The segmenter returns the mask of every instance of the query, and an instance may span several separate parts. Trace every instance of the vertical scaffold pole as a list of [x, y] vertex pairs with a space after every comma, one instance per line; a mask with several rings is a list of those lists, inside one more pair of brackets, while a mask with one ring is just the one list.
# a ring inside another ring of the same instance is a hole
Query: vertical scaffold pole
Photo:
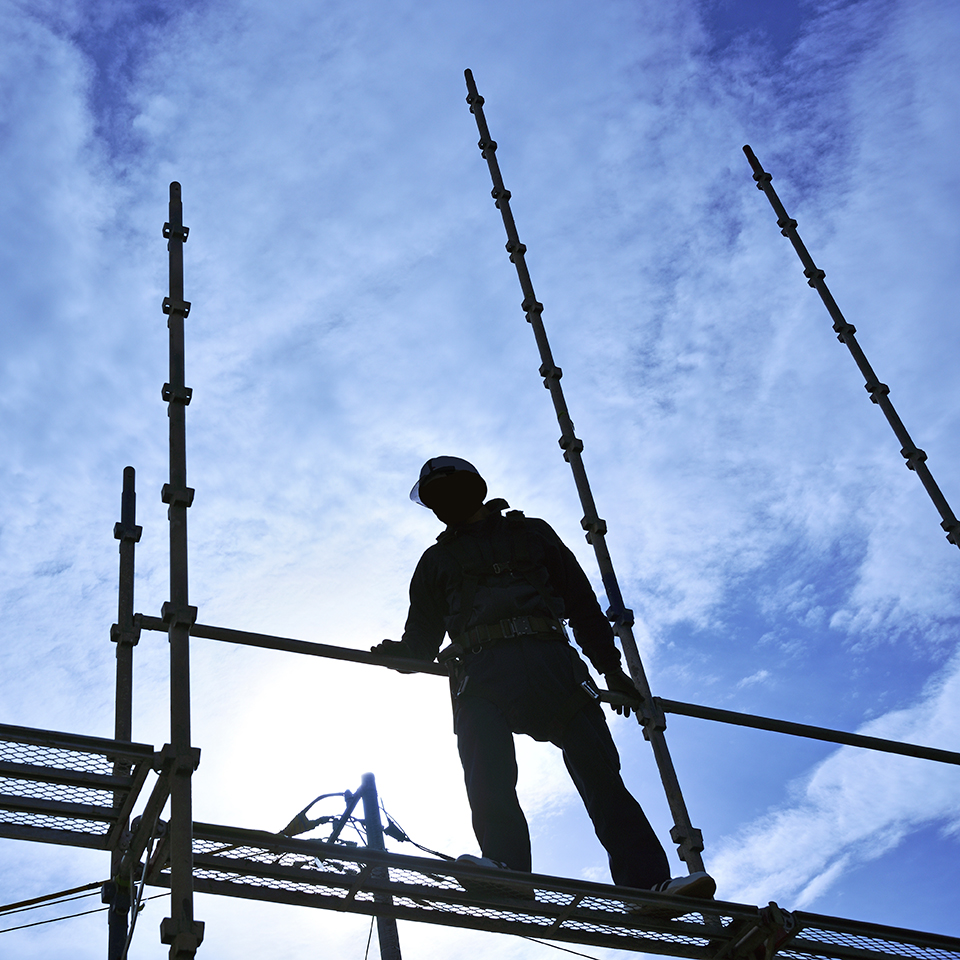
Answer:
[[203, 924], [193, 919], [192, 776], [199, 755], [191, 747], [191, 726], [189, 656], [190, 629], [196, 618], [196, 610], [188, 604], [188, 562], [187, 513], [195, 492], [187, 486], [185, 412], [193, 391], [185, 386], [184, 323], [191, 306], [183, 297], [183, 246], [190, 231], [183, 225], [180, 183], [170, 183], [169, 218], [162, 231], [169, 250], [169, 296], [163, 300], [163, 312], [168, 315], [169, 341], [169, 382], [163, 385], [162, 397], [168, 403], [170, 479], [162, 488], [162, 501], [167, 504], [170, 536], [170, 600], [163, 605], [162, 616], [167, 625], [170, 647], [170, 680], [171, 746], [175, 758], [170, 773], [171, 816], [170, 821], [171, 916], [161, 922], [161, 941], [170, 946], [169, 960], [186, 960], [193, 957], [203, 937]]
[[[361, 786], [365, 830], [368, 847], [377, 850], [385, 850], [382, 825], [379, 812], [379, 800], [374, 776], [371, 772], [362, 775]], [[400, 946], [396, 918], [378, 915], [376, 919], [381, 956], [381, 960], [401, 960]], [[390, 902], [389, 894], [375, 894], [375, 899], [379, 902]], [[382, 874], [386, 879], [386, 868], [377, 868]]]
[[[121, 519], [114, 527], [114, 538], [119, 540], [119, 564], [118, 621], [110, 628], [111, 640], [117, 644], [115, 735], [116, 741], [132, 741], [132, 729], [133, 647], [139, 642], [139, 629], [134, 622], [134, 585], [135, 545], [140, 539], [143, 529], [136, 524], [135, 470], [131, 465], [124, 468], [121, 507]], [[130, 876], [120, 876], [121, 850], [113, 850], [111, 856], [111, 880], [104, 892], [104, 900], [109, 903], [108, 918], [108, 960], [120, 960], [126, 942], [131, 895]], [[131, 771], [130, 763], [115, 760], [113, 767], [114, 776], [128, 776]], [[117, 806], [123, 801], [119, 794], [113, 802]]]
[[701, 831], [692, 826], [665, 738], [665, 718], [652, 696], [632, 630], [634, 619], [633, 611], [625, 607], [605, 539], [606, 523], [598, 515], [581, 455], [584, 443], [576, 437], [560, 384], [562, 370], [555, 364], [542, 320], [543, 305], [538, 302], [524, 257], [527, 248], [520, 241], [509, 203], [511, 194], [504, 186], [496, 155], [497, 144], [490, 135], [482, 108], [484, 100], [479, 94], [470, 69], [464, 71], [468, 94], [466, 99], [477, 122], [481, 155], [487, 162], [493, 185], [492, 196], [501, 213], [507, 236], [506, 250], [515, 266], [524, 298], [521, 307], [534, 332], [542, 363], [539, 372], [551, 396], [561, 430], [559, 444], [572, 470], [584, 513], [581, 524], [596, 555], [605, 591], [610, 605], [607, 614], [620, 641], [629, 671], [640, 693], [643, 704], [641, 718], [645, 737], [651, 744], [674, 822], [671, 837], [690, 873], [703, 870]]
[[865, 388], [872, 402], [879, 406], [901, 445], [901, 453], [908, 468], [916, 473], [942, 519], [941, 524], [948, 541], [960, 547], [960, 524], [926, 464], [927, 454], [916, 446], [889, 398], [889, 386], [879, 381], [857, 340], [855, 326], [847, 322], [825, 282], [825, 272], [817, 266], [797, 232], [797, 222], [788, 215], [772, 184], [772, 175], [764, 169], [749, 145], [744, 145], [743, 150], [750, 165], [759, 190], [763, 191], [777, 216], [782, 235], [789, 239], [803, 266], [808, 285], [816, 290], [830, 315], [838, 341], [846, 345], [865, 380]]

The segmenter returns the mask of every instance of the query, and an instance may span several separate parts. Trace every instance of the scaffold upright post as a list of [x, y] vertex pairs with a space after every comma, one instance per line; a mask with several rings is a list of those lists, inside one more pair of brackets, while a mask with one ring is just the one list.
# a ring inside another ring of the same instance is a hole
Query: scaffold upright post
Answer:
[[[364, 825], [368, 848], [384, 852], [385, 846], [379, 810], [379, 800], [374, 775], [366, 772], [361, 778], [361, 789], [364, 818]], [[401, 955], [397, 923], [395, 917], [380, 914], [376, 917], [381, 960], [401, 960]], [[392, 903], [392, 898], [387, 894], [376, 894], [374, 898], [380, 902]], [[388, 879], [387, 868], [376, 868], [375, 875], [379, 871], [384, 879]]]
[[605, 538], [607, 530], [605, 521], [599, 518], [582, 458], [583, 441], [576, 437], [560, 383], [563, 371], [555, 364], [542, 320], [543, 305], [537, 299], [525, 260], [526, 246], [520, 241], [510, 205], [511, 193], [504, 186], [496, 155], [497, 144], [490, 135], [483, 111], [484, 99], [478, 92], [472, 73], [468, 68], [465, 73], [470, 111], [474, 114], [480, 136], [478, 145], [487, 163], [493, 185], [491, 194], [501, 214], [507, 236], [506, 249], [516, 268], [523, 296], [521, 307], [533, 330], [542, 362], [539, 371], [552, 399], [561, 431], [559, 444], [573, 473], [584, 514], [581, 524], [595, 552], [609, 606], [607, 614], [620, 641], [629, 671], [639, 691], [643, 705], [640, 717], [646, 738], [651, 744], [674, 822], [671, 837], [690, 873], [703, 870], [701, 832], [692, 826], [664, 734], [665, 720], [652, 695], [633, 633], [634, 612], [625, 607]]
[[889, 398], [889, 387], [879, 380], [856, 338], [856, 327], [846, 320], [824, 280], [825, 272], [817, 266], [798, 233], [796, 220], [790, 217], [772, 184], [772, 175], [765, 170], [749, 145], [744, 145], [742, 149], [751, 167], [758, 189], [764, 193], [778, 218], [777, 222], [783, 236], [789, 239], [803, 266], [808, 285], [816, 290], [830, 315], [838, 341], [847, 347], [865, 380], [865, 388], [872, 402], [879, 406], [901, 445], [900, 452], [908, 468], [916, 473], [941, 517], [941, 525], [948, 541], [960, 547], [960, 524], [926, 464], [927, 454], [916, 446]]
[[191, 744], [191, 720], [189, 642], [191, 625], [196, 620], [196, 609], [189, 606], [187, 516], [195, 492], [187, 486], [185, 414], [193, 392], [185, 384], [184, 322], [190, 311], [190, 303], [184, 300], [183, 249], [189, 230], [183, 225], [180, 183], [170, 183], [169, 218], [163, 229], [169, 252], [169, 296], [163, 300], [163, 311], [168, 317], [169, 339], [169, 379], [161, 392], [168, 406], [169, 430], [169, 482], [163, 486], [162, 499], [168, 506], [170, 542], [170, 600], [163, 605], [162, 617], [168, 626], [170, 649], [170, 685], [171, 743], [173, 758], [170, 774], [170, 815], [171, 915], [161, 923], [161, 941], [170, 946], [169, 960], [186, 960], [193, 957], [203, 937], [203, 926], [193, 916], [192, 777], [197, 758]]
[[[114, 538], [119, 540], [119, 556], [118, 621], [110, 628], [111, 640], [116, 643], [116, 682], [115, 737], [117, 741], [132, 741], [133, 647], [138, 643], [140, 631], [134, 620], [134, 588], [135, 546], [142, 534], [142, 528], [136, 524], [135, 470], [131, 465], [124, 468], [121, 504], [121, 519], [114, 527]], [[124, 852], [115, 848], [111, 853], [111, 879], [103, 890], [103, 900], [108, 903], [108, 960], [120, 960], [126, 943], [132, 884], [130, 876], [121, 876], [120, 867]], [[132, 768], [129, 760], [118, 760], [113, 763], [113, 776], [128, 776]], [[123, 794], [115, 794], [114, 807], [123, 806]]]

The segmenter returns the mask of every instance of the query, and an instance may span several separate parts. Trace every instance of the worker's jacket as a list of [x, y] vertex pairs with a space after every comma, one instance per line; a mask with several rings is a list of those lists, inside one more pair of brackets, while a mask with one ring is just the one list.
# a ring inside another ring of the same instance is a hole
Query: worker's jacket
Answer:
[[482, 521], [447, 528], [421, 557], [410, 584], [410, 609], [402, 639], [413, 657], [432, 661], [448, 633], [453, 641], [476, 626], [493, 625], [510, 618], [527, 616], [551, 620], [568, 620], [578, 644], [601, 674], [620, 665], [620, 654], [614, 644], [612, 628], [602, 612], [593, 589], [575, 557], [546, 522], [513, 511], [505, 517], [493, 512]]

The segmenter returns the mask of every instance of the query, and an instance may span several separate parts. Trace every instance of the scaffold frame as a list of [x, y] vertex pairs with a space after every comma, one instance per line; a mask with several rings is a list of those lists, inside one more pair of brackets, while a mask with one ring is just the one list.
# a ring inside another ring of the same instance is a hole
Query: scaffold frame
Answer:
[[[170, 333], [170, 378], [162, 390], [170, 421], [170, 472], [161, 497], [168, 506], [170, 537], [170, 596], [158, 618], [134, 612], [135, 547], [142, 530], [136, 523], [135, 470], [124, 469], [120, 520], [113, 532], [120, 545], [118, 622], [109, 630], [117, 655], [115, 739], [0, 724], [0, 837], [110, 851], [112, 879], [103, 892], [108, 906], [108, 960], [121, 960], [129, 946], [131, 895], [138, 882], [171, 889], [171, 912], [160, 927], [171, 960], [192, 959], [203, 941], [203, 924], [194, 917], [194, 892], [356, 913], [391, 921], [380, 926], [382, 956], [399, 959], [395, 920], [406, 920], [699, 960], [771, 960], [775, 954], [790, 960], [960, 960], [960, 939], [767, 906], [686, 900], [652, 892], [535, 874], [483, 870], [471, 865], [389, 853], [375, 836], [362, 848], [193, 821], [192, 779], [200, 754], [191, 741], [190, 642], [205, 639], [447, 677], [444, 667], [347, 648], [199, 623], [188, 593], [187, 513], [195, 492], [187, 486], [185, 416], [193, 391], [184, 384], [184, 321], [191, 311], [183, 288], [183, 248], [190, 230], [183, 225], [180, 183], [170, 184], [169, 218], [162, 228], [169, 252], [169, 292], [162, 305]], [[651, 694], [632, 632], [633, 614], [623, 603], [581, 458], [583, 444], [575, 435], [560, 387], [561, 369], [554, 363], [512, 215], [476, 85], [467, 70], [468, 102], [480, 128], [480, 147], [493, 179], [493, 196], [508, 233], [507, 253], [519, 272], [525, 317], [533, 327], [542, 359], [540, 373], [557, 409], [563, 455], [573, 470], [585, 512], [582, 526], [596, 551], [613, 624], [639, 692], [636, 702], [603, 690], [602, 697], [610, 703], [630, 703], [654, 752], [674, 821], [671, 836], [690, 871], [703, 869], [701, 833], [691, 823], [663, 734], [670, 713], [960, 765], [960, 753], [659, 698]], [[132, 741], [133, 650], [145, 631], [167, 633], [170, 644], [170, 742], [159, 749]], [[950, 541], [958, 544], [958, 522], [923, 464], [926, 458], [903, 431], [907, 465], [918, 472], [940, 511]], [[746, 147], [760, 189], [766, 192], [806, 266], [809, 258], [758, 161]], [[901, 435], [884, 385], [870, 381], [867, 388]], [[830, 307], [820, 271], [809, 260], [807, 275]], [[842, 342], [853, 344], [853, 329], [832, 309]], [[365, 808], [376, 796], [371, 776], [363, 796]]]

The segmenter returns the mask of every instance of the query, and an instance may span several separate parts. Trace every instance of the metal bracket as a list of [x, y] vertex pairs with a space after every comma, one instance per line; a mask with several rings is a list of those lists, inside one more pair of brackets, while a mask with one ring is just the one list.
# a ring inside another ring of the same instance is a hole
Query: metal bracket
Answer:
[[161, 498], [162, 502], [172, 506], [178, 506], [191, 507], [194, 498], [195, 490], [188, 487], [177, 489], [172, 488], [170, 484], [164, 484], [161, 491]]
[[562, 377], [562, 369], [557, 366], [544, 363], [539, 367], [539, 372], [543, 380], [543, 384], [546, 389], [550, 389], [551, 381], [559, 381]]
[[515, 256], [517, 254], [524, 255], [527, 249], [525, 244], [517, 240], [510, 239], [505, 245], [505, 248], [509, 255], [510, 262], [516, 263]]
[[175, 756], [168, 772], [170, 776], [183, 775], [192, 775], [199, 767], [201, 752], [200, 748], [196, 747], [190, 747], [186, 754]]
[[623, 607], [618, 611], [611, 606], [605, 613], [606, 618], [614, 624], [615, 633], [618, 628], [631, 628], [635, 623], [635, 615], [632, 609]]
[[162, 389], [162, 399], [166, 402], [174, 402], [181, 403], [185, 406], [189, 404], [192, 398], [192, 388], [188, 387], [173, 387], [168, 383], [164, 383]]
[[[177, 754], [170, 743], [164, 745], [156, 757], [154, 764], [154, 769], [162, 779], [171, 775], [179, 773], [192, 773], [199, 767], [201, 752], [200, 747], [191, 747], [182, 755]], [[164, 803], [160, 803], [161, 810]], [[158, 833], [162, 837], [165, 833]]]
[[688, 854], [701, 852], [704, 848], [702, 833], [699, 829], [691, 826], [689, 835], [685, 834], [678, 826], [675, 825], [670, 828], [670, 835], [673, 842], [677, 845], [680, 858], [686, 862]]
[[911, 471], [916, 471], [917, 465], [926, 461], [928, 457], [923, 449], [915, 448], [911, 450], [904, 448], [900, 452], [906, 461], [906, 465]]
[[584, 517], [581, 521], [581, 526], [586, 532], [586, 541], [593, 544], [593, 537], [600, 536], [605, 536], [607, 532], [607, 526], [605, 520], [597, 517], [591, 518]]
[[185, 318], [189, 316], [191, 306], [191, 302], [183, 300], [175, 300], [168, 297], [164, 297], [162, 303], [162, 312], [167, 315], [176, 313], [180, 314]]
[[571, 452], [580, 453], [583, 449], [583, 442], [575, 436], [561, 436], [558, 441], [559, 445], [564, 452], [563, 455], [565, 460], [569, 463], [569, 456]]
[[191, 955], [195, 953], [203, 939], [204, 931], [204, 923], [200, 921], [185, 920], [170, 918], [164, 918], [161, 923], [161, 942], [172, 947], [171, 956]]
[[864, 388], [868, 393], [872, 402], [876, 404], [880, 404], [880, 398], [889, 395], [890, 389], [888, 385], [880, 382], [864, 383]]
[[138, 525], [124, 525], [122, 521], [115, 524], [113, 534], [115, 539], [136, 542], [140, 541], [142, 533], [142, 526]]
[[[522, 301], [521, 308], [525, 314], [534, 313], [541, 314], [544, 308], [542, 303], [534, 299], [527, 298]], [[507, 246], [507, 250], [512, 252], [510, 243]], [[521, 244], [518, 246], [523, 247], [524, 253], [526, 249], [524, 245]]]
[[198, 612], [197, 606], [187, 606], [185, 616], [182, 610], [174, 610], [173, 606], [168, 600], [162, 604], [161, 611], [161, 620], [168, 625], [185, 626], [189, 627], [196, 623]]
[[734, 960], [771, 960], [777, 952], [800, 931], [801, 926], [793, 914], [781, 909], [776, 903], [771, 901], [768, 906], [760, 909], [756, 924], [750, 926], [739, 939], [730, 940], [722, 951], [715, 956], [714, 960], [730, 957]]
[[189, 235], [189, 227], [182, 225], [171, 226], [170, 222], [165, 222], [163, 226], [162, 233], [163, 238], [168, 240], [175, 239], [185, 243]]
[[664, 731], [667, 726], [665, 713], [656, 697], [641, 698], [641, 707], [636, 712], [637, 721], [642, 726], [644, 738], [650, 742], [652, 733]]
[[833, 325], [833, 329], [837, 334], [838, 341], [845, 344], [847, 343], [847, 337], [853, 337], [856, 333], [856, 327], [849, 323], [836, 321]]
[[119, 624], [112, 624], [110, 628], [110, 638], [112, 642], [121, 643], [126, 643], [132, 646], [138, 644], [140, 638], [141, 630], [140, 624], [135, 620], [132, 630], [122, 630]]

